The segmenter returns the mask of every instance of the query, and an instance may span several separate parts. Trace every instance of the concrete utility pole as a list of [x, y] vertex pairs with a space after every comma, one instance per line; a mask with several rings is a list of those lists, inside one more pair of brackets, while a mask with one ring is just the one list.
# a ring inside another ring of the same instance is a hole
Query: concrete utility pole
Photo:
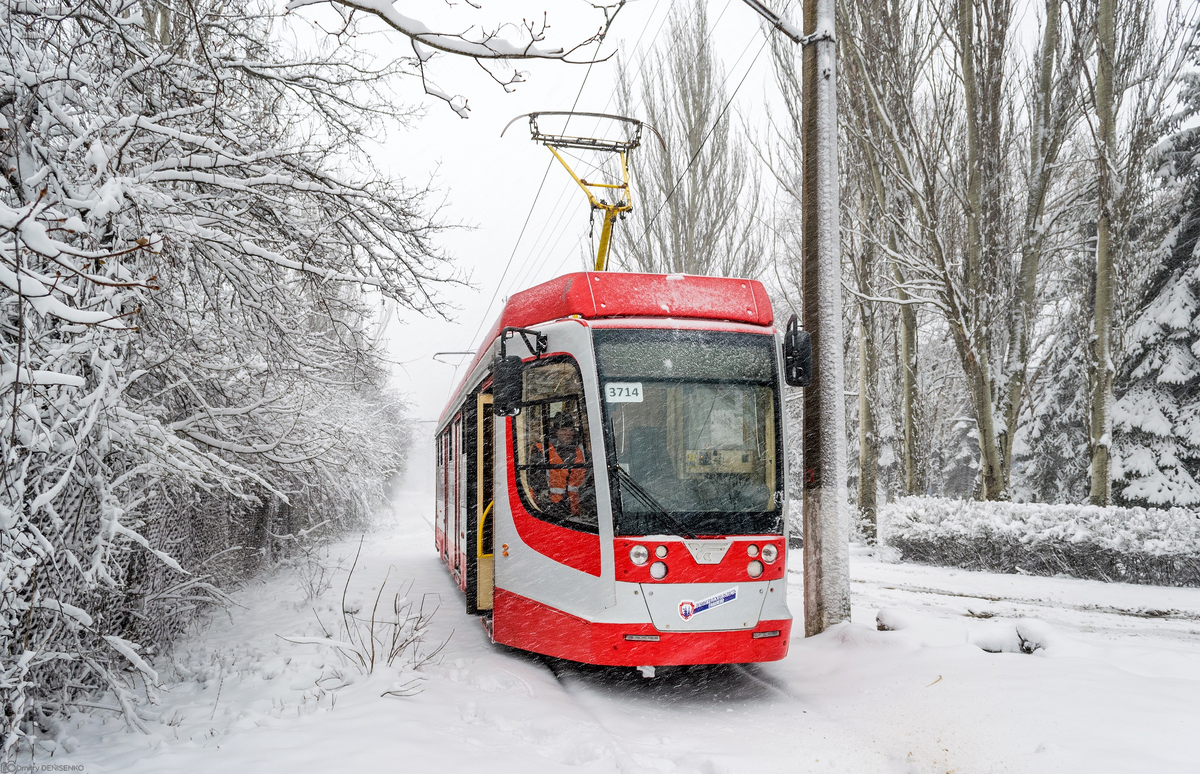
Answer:
[[779, 30], [803, 47], [802, 88], [803, 175], [802, 300], [803, 327], [811, 333], [814, 353], [814, 384], [805, 390], [803, 427], [804, 483], [804, 580], [806, 637], [851, 618], [848, 563], [849, 515], [846, 476], [847, 461], [845, 431], [836, 87], [835, 0], [804, 0], [804, 30], [798, 30], [757, 0], [743, 0]]

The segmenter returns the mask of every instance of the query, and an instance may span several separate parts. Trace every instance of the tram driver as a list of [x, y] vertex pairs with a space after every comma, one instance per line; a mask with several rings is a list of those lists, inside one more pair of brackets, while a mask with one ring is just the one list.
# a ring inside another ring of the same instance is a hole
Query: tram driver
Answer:
[[576, 441], [576, 428], [574, 419], [568, 411], [561, 411], [550, 418], [550, 434], [547, 439], [549, 443], [542, 442], [533, 444], [531, 457], [544, 465], [545, 475], [538, 492], [539, 503], [547, 512], [566, 514], [569, 509], [570, 518], [577, 519], [581, 516], [581, 492], [587, 480], [587, 463], [585, 451]]

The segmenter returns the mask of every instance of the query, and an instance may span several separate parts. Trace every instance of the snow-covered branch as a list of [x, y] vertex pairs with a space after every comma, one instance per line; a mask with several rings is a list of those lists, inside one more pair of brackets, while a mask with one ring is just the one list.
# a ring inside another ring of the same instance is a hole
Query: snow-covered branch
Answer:
[[524, 80], [525, 74], [513, 67], [504, 77], [496, 75], [485, 63], [540, 59], [585, 64], [601, 60], [594, 56], [573, 57], [586, 48], [603, 42], [615, 19], [627, 0], [612, 0], [602, 3], [586, 3], [602, 17], [595, 33], [566, 42], [551, 43], [546, 36], [551, 25], [544, 11], [542, 17], [489, 25], [475, 22], [474, 17], [480, 9], [472, 4], [455, 14], [454, 20], [443, 23], [464, 31], [439, 31], [434, 22], [405, 13], [398, 9], [395, 0], [290, 0], [287, 7], [289, 12], [310, 6], [329, 5], [343, 14], [364, 14], [382, 21], [387, 27], [409, 40], [426, 94], [445, 101], [460, 117], [467, 118], [469, 111], [467, 99], [460, 95], [452, 95], [438, 87], [429, 77], [427, 69], [437, 53], [473, 59], [498, 83], [508, 91]]
[[132, 727], [145, 727], [136, 713], [156, 679], [147, 666], [202, 607], [223, 602], [222, 586], [281, 549], [271, 534], [296, 534], [327, 518], [340, 525], [370, 515], [404, 456], [403, 403], [387, 392], [385, 365], [373, 337], [381, 296], [420, 311], [438, 312], [437, 284], [452, 279], [435, 242], [442, 228], [426, 190], [362, 170], [359, 153], [382, 119], [406, 121], [412, 113], [394, 99], [393, 79], [416, 73], [410, 61], [375, 68], [349, 43], [323, 39], [315, 52], [284, 44], [278, 28], [290, 22], [265, 6], [202, 1], [174, 7], [121, 0], [86, 0], [72, 5], [0, 0], [0, 356], [0, 644], [1, 758], [38, 735], [38, 723], [94, 690], [110, 691]]

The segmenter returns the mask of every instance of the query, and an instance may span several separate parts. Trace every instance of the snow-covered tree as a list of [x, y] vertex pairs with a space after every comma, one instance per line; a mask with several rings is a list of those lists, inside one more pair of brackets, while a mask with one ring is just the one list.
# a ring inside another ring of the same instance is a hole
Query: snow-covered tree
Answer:
[[433, 289], [444, 275], [424, 192], [383, 177], [354, 173], [365, 141], [383, 120], [405, 120], [389, 86], [416, 65], [406, 60], [375, 66], [347, 43], [321, 37], [311, 52], [281, 44], [283, 19], [265, 5], [198, 1], [177, 7], [120, 0], [41, 4], [2, 0], [0, 4], [0, 605], [0, 736], [5, 756], [36, 734], [54, 732], [56, 716], [94, 688], [111, 690], [130, 724], [139, 727], [134, 686], [150, 691], [157, 679], [149, 662], [199, 607], [222, 598], [220, 567], [253, 566], [274, 544], [325, 522], [344, 523], [371, 513], [404, 455], [402, 405], [386, 391], [384, 365], [373, 335], [382, 300], [420, 310], [435, 308]]
[[[1107, 393], [1103, 377], [1112, 361], [1120, 361], [1130, 304], [1144, 283], [1152, 199], [1148, 194], [1145, 159], [1157, 138], [1160, 115], [1177, 84], [1177, 58], [1196, 5], [1133, 2], [1118, 4], [1105, 25], [1104, 79], [1096, 78], [1098, 8], [1094, 5], [1045, 0], [1017, 4], [1001, 0], [957, 0], [931, 12], [929, 4], [855, 0], [839, 6], [839, 37], [847, 78], [843, 112], [846, 133], [861, 149], [861, 161], [842, 165], [844, 177], [869, 176], [873, 196], [843, 197], [844, 219], [894, 265], [872, 288], [859, 287], [860, 299], [936, 311], [953, 343], [978, 438], [982, 497], [1001, 500], [1029, 490], [1028, 481], [1011, 481], [1016, 460], [1025, 476], [1041, 442], [1066, 450], [1075, 442], [1041, 434], [1074, 421], [1052, 412], [1076, 404], [1061, 393], [1046, 401], [1033, 388], [1060, 388], [1044, 369], [1053, 361], [1056, 375], [1084, 373], [1095, 387], [1083, 408], [1101, 407]], [[1090, 306], [1098, 295], [1104, 312], [1099, 329], [1104, 340], [1090, 369], [1077, 367], [1095, 338], [1076, 329], [1077, 316], [1059, 326], [1058, 312]], [[1093, 264], [1101, 241], [1112, 274], [1074, 265], [1088, 243]], [[1038, 19], [1036, 46], [1013, 46], [1022, 17]], [[1096, 171], [1102, 145], [1107, 196], [1101, 206]], [[1039, 431], [1019, 438], [1036, 405]], [[1102, 108], [1106, 141], [1097, 145], [1097, 110]], [[1107, 434], [1097, 432], [1085, 453], [1109, 443]], [[900, 317], [901, 334], [915, 320], [930, 321], [933, 316]], [[920, 437], [910, 419], [900, 437]], [[915, 346], [902, 359], [915, 365]], [[913, 397], [915, 378], [901, 393]], [[1098, 227], [1098, 209], [1105, 211], [1104, 228]], [[906, 443], [908, 458], [920, 444]], [[926, 330], [910, 340], [926, 342]]]
[[1048, 275], [1044, 295], [1049, 301], [1039, 313], [1044, 330], [1040, 335], [1046, 342], [1037, 362], [1030, 365], [1027, 387], [1031, 400], [1021, 415], [1013, 446], [1012, 499], [1019, 502], [1078, 503], [1087, 500], [1089, 483], [1088, 416], [1089, 409], [1087, 344], [1092, 312], [1089, 298], [1078, 290], [1089, 286], [1094, 270], [1094, 260], [1089, 242], [1083, 239], [1083, 247], [1056, 261]]
[[[672, 12], [665, 50], [642, 56], [636, 72], [623, 60], [618, 73], [617, 96], [622, 113], [647, 121], [665, 137], [665, 147], [650, 138], [632, 155], [631, 170], [641, 201], [617, 236], [617, 262], [624, 268], [635, 271], [754, 277], [764, 269], [763, 227], [759, 220], [759, 182], [750, 165], [750, 153], [731, 116], [721, 66], [712, 41], [705, 0], [698, 0]], [[640, 77], [640, 88], [633, 83]]]
[[[1114, 493], [1123, 502], [1163, 507], [1200, 505], [1200, 248], [1200, 128], [1193, 126], [1175, 132], [1158, 150], [1168, 191], [1178, 202], [1170, 216], [1174, 224], [1162, 246], [1164, 260], [1148, 287], [1143, 305], [1130, 328], [1125, 364], [1119, 376], [1120, 395], [1113, 408], [1115, 454]], [[1187, 75], [1181, 101], [1183, 108], [1174, 119], [1175, 125], [1191, 123], [1200, 112], [1200, 72]], [[1193, 62], [1200, 63], [1200, 42], [1193, 53]]]

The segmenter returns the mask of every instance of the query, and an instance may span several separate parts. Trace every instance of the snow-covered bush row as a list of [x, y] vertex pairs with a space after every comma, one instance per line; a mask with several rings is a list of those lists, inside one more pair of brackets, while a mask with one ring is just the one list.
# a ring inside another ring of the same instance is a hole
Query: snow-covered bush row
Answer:
[[1200, 586], [1200, 514], [1190, 509], [1156, 509], [999, 502], [982, 502], [924, 497], [901, 498], [879, 509], [880, 540], [898, 551], [905, 560], [989, 571], [1046, 575], [1065, 574], [1081, 578], [1176, 586]]
[[223, 598], [222, 588], [305, 536], [367, 517], [381, 498], [383, 482], [403, 461], [406, 432], [401, 403], [385, 389], [385, 366], [373, 335], [381, 302], [427, 310], [443, 261], [429, 242], [438, 229], [423, 207], [423, 194], [382, 178], [356, 178], [347, 172], [374, 117], [404, 118], [386, 84], [396, 68], [375, 69], [341, 44], [308, 53], [284, 47], [277, 4], [198, 2], [181, 6], [125, 0], [87, 0], [67, 4], [0, 0], [0, 492], [0, 756], [9, 756], [98, 688], [110, 691], [131, 725], [140, 725], [135, 705], [157, 682], [151, 662], [196, 615]]

